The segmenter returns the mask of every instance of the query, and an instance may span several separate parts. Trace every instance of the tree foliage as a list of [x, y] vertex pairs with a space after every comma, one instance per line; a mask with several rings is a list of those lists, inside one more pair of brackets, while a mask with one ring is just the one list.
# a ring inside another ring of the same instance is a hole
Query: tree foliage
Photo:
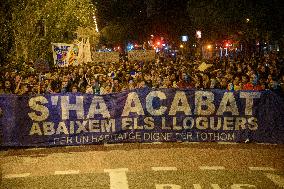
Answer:
[[[2, 41], [8, 40], [12, 41], [12, 47], [7, 53], [5, 58], [9, 57], [13, 60], [18, 60], [22, 59], [26, 61], [35, 60], [39, 57], [48, 57], [51, 53], [51, 42], [60, 42], [71, 43], [76, 37], [76, 32], [80, 26], [80, 28], [89, 28], [91, 31], [95, 26], [93, 17], [95, 13], [95, 8], [90, 0], [6, 0], [6, 7], [9, 7], [9, 11], [7, 11], [10, 16], [5, 16], [11, 18], [6, 21], [6, 26], [8, 30], [8, 35], [5, 35]], [[8, 44], [7, 41], [4, 46]], [[97, 40], [93, 40], [94, 43]]]
[[195, 29], [199, 29], [203, 31], [204, 37], [212, 40], [227, 37], [238, 33], [242, 33], [246, 40], [260, 40], [267, 37], [267, 35], [276, 39], [283, 35], [283, 25], [281, 20], [283, 19], [283, 3], [279, 0], [266, 1], [266, 0], [251, 1], [243, 0], [203, 0], [197, 1], [193, 0], [189, 0], [188, 5], [188, 11], [192, 24]]

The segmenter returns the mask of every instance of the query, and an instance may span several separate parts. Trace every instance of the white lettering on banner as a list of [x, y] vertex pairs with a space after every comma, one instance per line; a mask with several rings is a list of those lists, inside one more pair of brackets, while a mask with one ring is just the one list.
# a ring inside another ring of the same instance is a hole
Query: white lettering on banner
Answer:
[[172, 184], [155, 184], [156, 188], [157, 189], [181, 189], [181, 186], [180, 185]]
[[53, 122], [43, 122], [43, 127], [44, 135], [53, 135], [55, 133], [54, 124]]
[[[213, 102], [214, 102], [214, 94], [212, 92], [208, 91], [196, 91], [195, 94], [195, 115], [212, 115], [215, 111], [215, 106]], [[208, 108], [206, 109], [202, 109], [202, 106], [206, 106]], [[202, 99], [205, 97], [206, 97], [206, 99]]]
[[42, 132], [40, 127], [38, 123], [33, 123], [30, 131], [29, 135], [33, 135], [37, 134], [38, 135], [42, 135]]
[[257, 120], [255, 117], [252, 117], [248, 119], [249, 126], [248, 126], [250, 130], [257, 130], [258, 127]]
[[70, 104], [69, 100], [69, 96], [62, 96], [61, 99], [61, 104], [62, 120], [66, 120], [69, 119], [69, 111], [76, 111], [77, 117], [77, 119], [84, 119], [84, 111], [83, 96], [76, 96], [76, 103], [74, 104]]
[[[177, 112], [184, 112], [185, 115], [192, 115], [191, 109], [188, 102], [185, 92], [181, 91], [177, 91], [174, 97], [174, 99], [172, 103], [170, 108], [169, 115], [176, 115]], [[181, 104], [181, 105], [178, 104], [182, 103]]]
[[261, 93], [257, 92], [240, 92], [240, 98], [244, 98], [246, 99], [245, 114], [246, 115], [252, 115], [253, 103], [253, 99], [256, 98], [260, 98]]
[[144, 119], [145, 125], [144, 126], [146, 130], [150, 130], [154, 129], [155, 126], [154, 119], [153, 117], [147, 117]]
[[116, 131], [115, 124], [115, 119], [110, 119], [106, 120], [93, 120], [73, 121], [63, 121], [58, 123], [57, 125], [53, 122], [34, 122], [31, 127], [29, 134], [30, 135], [47, 135], [45, 136], [65, 134], [67, 135], [70, 134], [89, 133], [87, 132], [94, 133], [105, 132], [109, 133], [114, 132]]
[[[195, 91], [195, 102], [194, 115], [213, 115], [215, 111], [214, 98], [213, 92], [207, 91]], [[68, 120], [69, 118], [70, 111], [75, 111], [78, 119], [84, 119], [85, 112], [84, 111], [84, 96], [76, 96], [76, 103], [70, 103], [69, 96], [61, 96], [61, 110], [62, 120]], [[29, 106], [33, 111], [28, 113], [29, 117], [34, 121], [38, 121], [38, 122], [46, 120], [49, 116], [49, 110], [47, 106], [44, 105], [48, 103], [48, 101], [44, 96], [39, 96], [33, 97], [29, 100]], [[175, 115], [179, 112], [182, 112], [186, 115], [192, 115], [192, 111], [186, 93], [183, 91], [177, 91], [171, 104], [170, 105], [168, 115]], [[135, 113], [138, 115], [145, 115], [145, 113], [138, 95], [135, 91], [128, 94], [122, 113], [122, 116], [129, 116], [130, 113]], [[236, 100], [233, 92], [225, 92], [216, 112], [216, 115], [222, 115], [226, 112], [230, 112], [234, 115], [240, 115], [238, 106], [237, 108]], [[153, 108], [153, 101], [155, 97], [161, 101], [165, 101], [167, 98], [165, 93], [161, 91], [151, 91], [146, 97], [146, 109], [151, 115], [156, 116], [164, 115], [168, 107], [166, 106], [161, 106], [158, 108]], [[110, 113], [106, 104], [102, 96], [94, 96], [86, 117], [88, 119], [92, 119], [96, 115], [101, 115], [105, 118], [110, 118]], [[253, 99], [260, 98], [260, 92], [240, 92], [240, 98], [245, 98], [245, 115], [252, 115], [253, 111]], [[239, 119], [239, 127], [245, 127], [244, 119]], [[251, 120], [254, 126], [254, 120]], [[55, 97], [51, 97], [52, 100]]]
[[[233, 116], [234, 115], [239, 115], [238, 107], [237, 106], [236, 101], [232, 92], [225, 92], [220, 104], [219, 108], [218, 109], [216, 114], [219, 115], [223, 115], [225, 111], [226, 112], [231, 112]], [[228, 104], [229, 102], [229, 106]]]
[[236, 117], [235, 124], [235, 130], [245, 129], [246, 127], [247, 119], [243, 117]]
[[224, 121], [223, 130], [234, 130], [234, 126], [233, 128], [234, 122], [234, 118], [232, 117], [224, 117]]
[[45, 97], [41, 96], [36, 96], [38, 97], [34, 97], [29, 100], [29, 107], [33, 110], [42, 114], [40, 115], [38, 115], [34, 112], [32, 112], [28, 113], [28, 116], [34, 121], [43, 121], [47, 119], [49, 115], [49, 110], [46, 106], [40, 105], [43, 104], [47, 104], [48, 102], [48, 101]]
[[82, 132], [85, 133], [83, 132], [88, 132], [86, 128], [86, 124], [87, 126], [88, 121], [84, 121], [80, 122], [81, 121], [76, 121], [77, 126], [78, 124], [78, 130], [77, 128], [76, 134], [78, 134]]
[[[250, 130], [257, 130], [258, 127], [257, 118], [253, 117], [248, 118], [236, 117], [183, 117], [185, 118], [177, 117], [168, 117], [166, 120], [166, 117], [146, 117], [140, 116], [138, 117], [128, 117], [118, 118], [117, 122], [121, 122], [121, 125], [116, 125], [116, 119], [92, 119], [68, 121], [68, 120], [56, 123], [52, 122], [34, 122], [31, 127], [29, 135], [44, 135], [65, 134], [94, 133], [104, 132], [111, 133], [116, 131], [116, 129], [120, 130], [120, 127], [123, 131], [128, 130], [153, 130], [156, 128], [163, 130], [169, 130], [178, 131], [195, 129], [199, 130], [203, 130], [210, 129], [213, 131], [229, 131], [249, 129]], [[206, 138], [205, 136], [202, 138]]]
[[123, 111], [122, 116], [129, 116], [129, 114], [130, 112], [135, 113], [138, 115], [145, 115], [140, 101], [139, 98], [138, 94], [134, 92], [132, 92], [128, 94], [125, 105]]
[[202, 130], [209, 128], [208, 127], [208, 121], [207, 117], [197, 117], [196, 120], [196, 128]]
[[58, 125], [58, 127], [56, 131], [56, 134], [62, 134], [60, 133], [69, 134], [66, 126], [64, 122], [60, 122]]
[[[194, 125], [194, 121], [193, 117], [185, 117], [183, 121], [183, 128], [186, 129], [192, 129]], [[189, 126], [188, 123], [188, 122], [190, 122]]]
[[222, 126], [222, 121], [221, 117], [217, 117], [217, 124], [215, 127], [215, 118], [214, 117], [210, 117], [210, 128], [213, 130], [220, 130], [220, 129]]
[[160, 91], [153, 91], [149, 93], [146, 98], [146, 108], [149, 113], [154, 116], [156, 116], [163, 115], [165, 112], [167, 108], [168, 107], [162, 106], [161, 105], [159, 109], [154, 109], [153, 106], [153, 102], [154, 98], [158, 98], [165, 101], [166, 97], [165, 93], [164, 93]]
[[94, 118], [95, 113], [96, 114], [100, 114], [105, 118], [110, 117], [110, 114], [107, 107], [105, 102], [103, 98], [104, 97], [98, 96], [94, 96], [91, 104], [89, 110], [87, 117], [88, 118]]
[[203, 141], [234, 141], [235, 139], [235, 133], [219, 133], [203, 132], [196, 132], [196, 136], [198, 141], [202, 140]]

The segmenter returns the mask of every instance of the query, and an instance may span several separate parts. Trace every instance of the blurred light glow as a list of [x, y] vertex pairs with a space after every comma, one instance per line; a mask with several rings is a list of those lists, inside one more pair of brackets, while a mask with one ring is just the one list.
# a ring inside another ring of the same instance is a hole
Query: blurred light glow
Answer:
[[182, 42], [187, 42], [188, 40], [188, 36], [182, 36]]
[[211, 49], [212, 47], [212, 45], [207, 45], [207, 49]]
[[180, 47], [181, 48], [185, 47], [181, 44]]
[[197, 30], [199, 31], [196, 31], [196, 36], [197, 38], [201, 38], [201, 31]]

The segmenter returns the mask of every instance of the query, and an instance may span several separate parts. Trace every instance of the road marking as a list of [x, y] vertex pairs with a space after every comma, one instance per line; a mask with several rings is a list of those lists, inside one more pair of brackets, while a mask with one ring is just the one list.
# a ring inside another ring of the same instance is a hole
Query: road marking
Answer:
[[239, 143], [234, 142], [217, 142], [218, 144], [229, 145], [235, 145]]
[[199, 169], [204, 170], [223, 170], [226, 168], [222, 166], [200, 166]]
[[182, 142], [182, 144], [200, 144], [200, 142], [193, 142], [185, 141], [187, 142]]
[[272, 182], [280, 187], [284, 188], [284, 178], [281, 177], [281, 176], [274, 174], [267, 173], [265, 174], [267, 178], [269, 178]]
[[175, 171], [178, 169], [175, 167], [152, 167], [152, 170], [155, 171]]
[[20, 174], [10, 174], [4, 175], [3, 179], [4, 178], [9, 178], [7, 179], [12, 178], [17, 178], [28, 177], [28, 176], [32, 174], [30, 173], [22, 173]]
[[27, 148], [29, 149], [25, 149], [25, 151], [31, 151], [44, 150], [46, 148]]
[[245, 184], [233, 184], [232, 186], [231, 184], [231, 189], [236, 189], [249, 188], [256, 188], [256, 186], [255, 185]]
[[53, 174], [58, 175], [62, 175], [75, 174], [79, 174], [80, 171], [78, 170], [67, 170], [63, 171], [55, 171], [55, 173]]
[[221, 187], [217, 184], [211, 184], [212, 189], [221, 189]]
[[104, 169], [104, 172], [109, 173], [110, 181], [110, 189], [128, 189], [128, 183], [127, 179], [126, 172], [128, 172], [128, 168], [120, 168], [116, 169]]
[[8, 151], [0, 151], [0, 155], [4, 155], [8, 154]]
[[104, 143], [104, 146], [109, 147], [116, 146], [120, 146], [124, 144], [122, 143], [112, 144]]
[[193, 184], [194, 189], [202, 189], [201, 185], [199, 184]]
[[[221, 187], [217, 184], [211, 184], [211, 188], [214, 189], [221, 189]], [[202, 188], [200, 184], [193, 184], [194, 189], [203, 189], [203, 186]]]
[[264, 145], [276, 145], [278, 144], [265, 143], [257, 143], [255, 144]]
[[255, 171], [275, 171], [276, 169], [269, 167], [249, 167], [250, 170]]
[[167, 188], [174, 189], [181, 189], [181, 186], [180, 185], [172, 184], [155, 184], [155, 188], [158, 189], [163, 189]]
[[141, 144], [150, 145], [163, 144], [162, 142], [161, 142], [146, 142], [144, 143]]
[[85, 146], [80, 145], [82, 146], [77, 146], [73, 145], [75, 146], [69, 145], [71, 146], [65, 146], [65, 148], [77, 148], [81, 147], [84, 148]]
[[152, 144], [164, 144], [161, 142], [152, 142]]

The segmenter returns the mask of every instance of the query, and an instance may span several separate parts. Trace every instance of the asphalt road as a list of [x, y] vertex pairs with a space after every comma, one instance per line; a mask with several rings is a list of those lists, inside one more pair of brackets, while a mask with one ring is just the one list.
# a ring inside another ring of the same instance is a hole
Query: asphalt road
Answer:
[[284, 145], [242, 144], [210, 143], [157, 143], [155, 144], [132, 144], [67, 147], [39, 148], [6, 150], [0, 152], [1, 174], [1, 189], [25, 188], [29, 189], [38, 188], [82, 188], [105, 189], [218, 189], [240, 189], [245, 188], [272, 189], [284, 188]]

